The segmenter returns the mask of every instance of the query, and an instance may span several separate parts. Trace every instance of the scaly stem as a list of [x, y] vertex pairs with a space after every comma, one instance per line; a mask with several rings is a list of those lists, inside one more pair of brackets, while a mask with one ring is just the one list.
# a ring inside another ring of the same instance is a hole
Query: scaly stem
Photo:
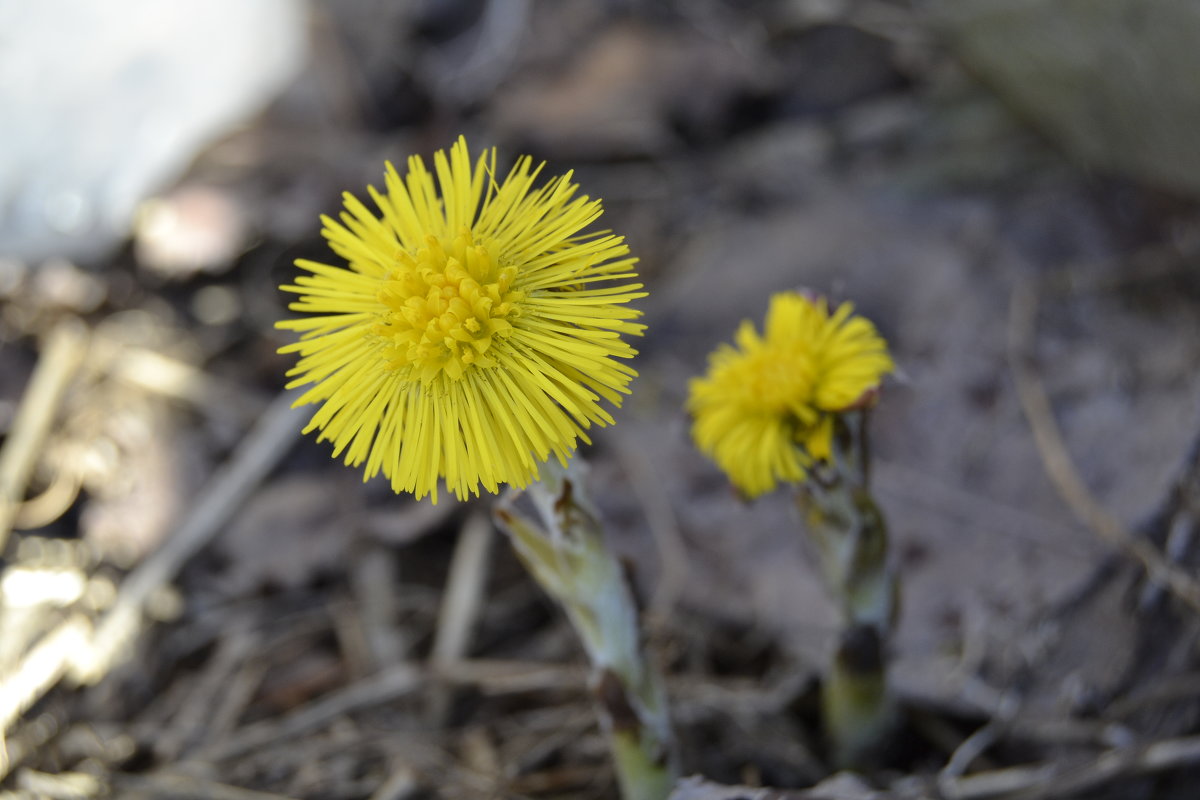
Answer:
[[541, 524], [533, 523], [516, 512], [513, 506], [522, 493], [510, 490], [493, 511], [498, 524], [508, 534], [518, 556], [539, 585], [561, 605], [581, 639], [593, 667], [592, 687], [601, 724], [609, 739], [624, 800], [666, 800], [677, 776], [674, 742], [669, 723], [665, 693], [657, 673], [648, 666], [642, 654], [637, 611], [622, 568], [606, 547], [598, 518], [582, 493], [581, 462], [577, 458], [566, 471], [548, 467], [544, 479], [526, 490]]
[[822, 708], [833, 761], [840, 766], [859, 766], [885, 740], [895, 721], [895, 706], [886, 686], [886, 647], [898, 610], [898, 583], [889, 558], [886, 523], [868, 489], [868, 451], [865, 438], [866, 412], [858, 409], [838, 416], [832, 460], [814, 466], [810, 479], [802, 485], [796, 499], [810, 535], [816, 543], [821, 571], [838, 604], [842, 628], [828, 674], [822, 685]]

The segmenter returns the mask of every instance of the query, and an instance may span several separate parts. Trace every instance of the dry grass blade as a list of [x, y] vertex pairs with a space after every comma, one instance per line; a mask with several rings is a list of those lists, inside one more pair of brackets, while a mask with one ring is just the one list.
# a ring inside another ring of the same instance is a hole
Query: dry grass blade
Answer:
[[1020, 402], [1031, 427], [1036, 445], [1046, 471], [1058, 492], [1079, 521], [1094, 531], [1110, 544], [1139, 561], [1152, 581], [1163, 584], [1194, 610], [1200, 612], [1200, 584], [1185, 572], [1167, 561], [1159, 551], [1146, 540], [1134, 537], [1123, 525], [1096, 501], [1082, 480], [1067, 449], [1044, 388], [1030, 361], [1035, 330], [1038, 300], [1035, 288], [1028, 281], [1017, 284], [1011, 299], [1008, 332], [1008, 355]]
[[677, 605], [689, 577], [690, 566], [688, 549], [670, 499], [662, 490], [656, 478], [664, 469], [631, 434], [622, 432], [618, 427], [615, 437], [618, 458], [629, 476], [629, 487], [642, 509], [659, 554], [660, 571], [648, 609], [651, 620], [658, 623], [669, 618]]
[[404, 800], [420, 791], [420, 783], [414, 769], [410, 765], [402, 764], [397, 766], [371, 796], [368, 800]]
[[63, 772], [52, 774], [25, 768], [18, 773], [16, 781], [19, 788], [40, 800], [79, 800], [83, 798], [101, 797], [105, 795], [104, 787], [101, 781], [93, 775], [79, 772]]
[[[488, 575], [491, 549], [495, 538], [489, 517], [480, 512], [474, 512], [467, 520], [461, 532], [451, 564], [445, 593], [439, 615], [430, 661], [435, 670], [461, 660], [468, 652], [471, 634], [479, 614], [483, 594]], [[452, 697], [443, 689], [431, 693], [428, 714], [433, 724], [439, 724], [444, 720]]]
[[357, 606], [363, 653], [361, 660], [367, 664], [367, 672], [406, 660], [411, 646], [405, 632], [396, 622], [397, 594], [400, 580], [394, 552], [380, 543], [371, 541], [366, 543], [352, 566], [351, 579]]
[[193, 777], [178, 775], [150, 775], [146, 776], [120, 775], [114, 779], [115, 788], [121, 789], [119, 796], [124, 797], [136, 796], [148, 800], [291, 800], [284, 795], [247, 789]]
[[45, 438], [51, 427], [62, 395], [83, 359], [88, 339], [87, 331], [79, 320], [69, 319], [59, 323], [52, 332], [15, 417], [12, 429], [0, 454], [0, 553], [3, 551]]
[[186, 561], [208, 542], [257, 486], [298, 438], [302, 418], [308, 411], [290, 408], [294, 396], [285, 393], [266, 409], [256, 427], [249, 433], [224, 467], [214, 475], [197, 499], [190, 514], [162, 547], [137, 567], [123, 583], [114, 606], [100, 623], [87, 657], [77, 659], [72, 674], [80, 683], [93, 683], [107, 673], [119, 653], [138, 629], [146, 603], [152, 594], [169, 583]]
[[[184, 562], [210, 539], [297, 438], [300, 412], [290, 408], [291, 397], [286, 395], [269, 408], [261, 421], [197, 500], [191, 514], [166, 544], [136, 569], [122, 585], [114, 605], [94, 631], [86, 619], [73, 615], [49, 633], [26, 655], [12, 673], [0, 679], [0, 735], [67, 672], [79, 683], [92, 683], [103, 677], [138, 629], [149, 598], [173, 579]], [[51, 350], [58, 354], [46, 359], [60, 365], [77, 360], [76, 356], [64, 356], [59, 350], [83, 351], [78, 331], [68, 328]], [[0, 756], [0, 777], [6, 773], [10, 765]], [[31, 394], [49, 391], [35, 381]], [[44, 405], [54, 405], [43, 396]]]
[[197, 760], [214, 761], [232, 758], [266, 745], [276, 743], [312, 730], [343, 714], [380, 704], [412, 693], [425, 684], [421, 671], [412, 665], [405, 664], [396, 666], [374, 677], [349, 686], [302, 708], [278, 720], [266, 720], [243, 728], [236, 734], [197, 755]]
[[981, 773], [961, 778], [939, 787], [947, 800], [979, 800], [1001, 797], [1011, 800], [1045, 800], [1075, 796], [1110, 784], [1117, 779], [1160, 772], [1185, 766], [1200, 764], [1200, 735], [1158, 741], [1142, 746], [1110, 749], [1093, 759], [1068, 765], [1058, 762], [1029, 765]]
[[586, 689], [589, 671], [583, 666], [547, 664], [536, 662], [485, 660], [467, 660], [441, 665], [437, 668], [437, 678], [459, 684], [475, 686], [485, 693], [498, 695], [553, 690], [577, 691], [581, 693]]
[[60, 679], [74, 655], [86, 647], [87, 638], [91, 631], [90, 624], [81, 616], [72, 616], [29, 651], [13, 671], [0, 677], [0, 779], [7, 774], [10, 764], [4, 738], [10, 726]]
[[435, 666], [460, 660], [467, 654], [471, 631], [478, 615], [485, 582], [489, 573], [488, 566], [494, 537], [491, 522], [483, 513], [474, 513], [468, 519], [462, 530], [451, 564], [447, 587], [439, 616], [437, 632], [430, 659]]

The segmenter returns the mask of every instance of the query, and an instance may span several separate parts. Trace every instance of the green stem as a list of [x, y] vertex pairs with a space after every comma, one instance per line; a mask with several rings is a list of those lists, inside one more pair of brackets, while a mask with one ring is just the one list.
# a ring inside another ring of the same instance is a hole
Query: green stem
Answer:
[[884, 644], [878, 631], [873, 625], [859, 625], [843, 630], [821, 686], [821, 706], [824, 729], [828, 742], [831, 763], [840, 768], [868, 767], [886, 743], [895, 726], [897, 715], [896, 705], [888, 689]]
[[838, 605], [842, 627], [828, 673], [822, 685], [822, 711], [833, 760], [838, 766], [858, 766], [868, 760], [871, 752], [885, 741], [895, 722], [895, 706], [886, 686], [887, 643], [898, 612], [898, 582], [890, 560], [886, 523], [868, 488], [869, 461], [866, 440], [866, 410], [857, 410], [838, 415], [831, 461], [814, 466], [811, 478], [802, 485], [796, 498], [810, 536], [816, 544], [820, 569]]
[[540, 520], [535, 524], [515, 511], [514, 505], [522, 493], [510, 490], [493, 511], [498, 524], [508, 535], [517, 554], [537, 583], [561, 605], [580, 637], [593, 667], [592, 687], [601, 724], [609, 739], [624, 800], [666, 800], [677, 776], [674, 742], [669, 723], [666, 699], [658, 674], [648, 666], [643, 656], [636, 607], [623, 570], [606, 546], [598, 517], [582, 492], [581, 463], [578, 459], [565, 471], [549, 468], [543, 480], [530, 486], [526, 493]]

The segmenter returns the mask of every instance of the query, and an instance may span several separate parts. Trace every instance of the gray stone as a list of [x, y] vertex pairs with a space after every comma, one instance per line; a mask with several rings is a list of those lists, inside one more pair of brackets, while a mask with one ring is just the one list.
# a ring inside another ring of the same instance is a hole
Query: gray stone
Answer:
[[1195, 77], [1200, 74], [1200, 4], [1183, 0], [943, 0], [935, 5], [950, 43], [966, 65], [1037, 129], [1087, 166], [1189, 194], [1200, 194], [1200, 150], [1195, 145], [1195, 133], [1200, 127], [1200, 98]]

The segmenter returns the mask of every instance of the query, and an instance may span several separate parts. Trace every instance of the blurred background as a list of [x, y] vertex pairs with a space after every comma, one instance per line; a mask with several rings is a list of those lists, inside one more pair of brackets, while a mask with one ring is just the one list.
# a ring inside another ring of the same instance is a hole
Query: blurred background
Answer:
[[[511, 796], [615, 797], [575, 638], [487, 526], [488, 503], [421, 505], [333, 461], [278, 399], [290, 361], [275, 354], [294, 258], [331, 261], [317, 217], [382, 180], [383, 164], [446, 147], [460, 134], [506, 163], [527, 152], [606, 202], [603, 224], [628, 238], [649, 291], [635, 392], [589, 451], [595, 496], [645, 598], [650, 646], [669, 674], [688, 769], [722, 781], [806, 788], [827, 775], [814, 727], [813, 683], [827, 657], [834, 617], [785, 492], [746, 506], [691, 445], [682, 407], [688, 381], [743, 318], [762, 319], [770, 292], [802, 286], [854, 304], [890, 341], [901, 373], [886, 385], [873, 421], [876, 491], [889, 517], [904, 594], [893, 676], [913, 733], [875, 782], [896, 792], [933, 785], [973, 730], [1002, 721], [983, 767], [1083, 765], [1110, 750], [1185, 740], [1200, 730], [1194, 537], [1200, 349], [1200, 148], [1200, 5], [1168, 0], [354, 0], [0, 1], [0, 544], [0, 795], [19, 797], [369, 798]], [[1062, 784], [1056, 796], [1193, 797], [1199, 757], [1146, 765], [1131, 754], [1105, 790]]]

